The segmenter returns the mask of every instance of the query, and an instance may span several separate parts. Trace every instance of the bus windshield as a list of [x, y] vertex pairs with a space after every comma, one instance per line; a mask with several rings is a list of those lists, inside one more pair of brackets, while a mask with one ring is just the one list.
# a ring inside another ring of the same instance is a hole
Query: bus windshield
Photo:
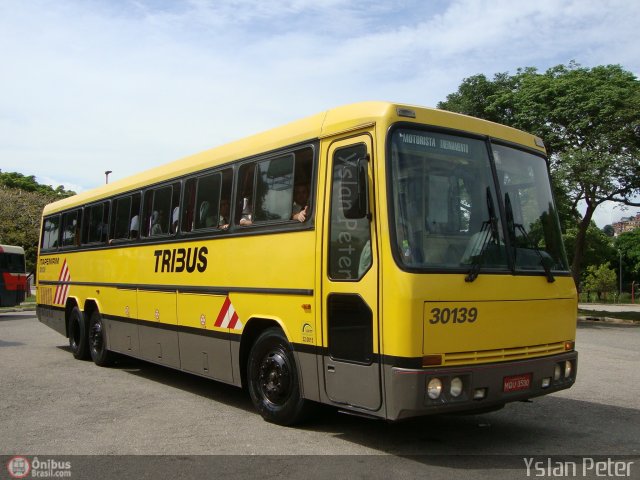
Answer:
[[390, 153], [391, 177], [390, 190], [396, 258], [403, 267], [410, 270], [430, 269], [463, 271], [484, 270], [504, 271], [508, 270], [549, 272], [553, 270], [567, 271], [567, 266], [544, 158], [510, 147], [489, 143], [484, 140], [415, 129], [397, 128], [391, 135]]

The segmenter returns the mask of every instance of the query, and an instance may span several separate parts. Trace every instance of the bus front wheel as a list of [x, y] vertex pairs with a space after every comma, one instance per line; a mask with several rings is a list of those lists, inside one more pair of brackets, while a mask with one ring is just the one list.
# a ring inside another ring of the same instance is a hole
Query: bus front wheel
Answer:
[[83, 315], [79, 308], [76, 305], [71, 311], [69, 317], [68, 334], [69, 332], [69, 345], [74, 358], [82, 360], [85, 360], [89, 358], [89, 353], [87, 329], [85, 320]]
[[247, 369], [248, 389], [254, 405], [264, 419], [270, 422], [282, 425], [291, 425], [303, 419], [308, 408], [307, 402], [301, 396], [300, 385], [295, 361], [291, 347], [283, 333], [279, 328], [269, 328], [258, 337], [251, 349], [248, 360]]
[[92, 359], [96, 365], [105, 367], [111, 365], [113, 362], [113, 355], [107, 348], [107, 340], [105, 326], [101, 316], [98, 310], [94, 310], [90, 318], [89, 325], [89, 350]]

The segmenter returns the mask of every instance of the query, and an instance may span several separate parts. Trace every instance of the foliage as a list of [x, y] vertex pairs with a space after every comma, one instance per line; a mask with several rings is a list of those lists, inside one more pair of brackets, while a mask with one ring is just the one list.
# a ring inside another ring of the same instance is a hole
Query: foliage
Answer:
[[594, 265], [590, 265], [587, 267], [587, 271], [584, 283], [584, 289], [588, 292], [596, 292], [599, 301], [604, 293], [605, 298], [609, 292], [616, 291], [617, 279], [615, 270], [609, 268], [607, 264], [603, 264], [598, 266]]
[[38, 184], [33, 176], [25, 176], [16, 172], [6, 173], [0, 172], [0, 244], [5, 244], [22, 246], [25, 250], [27, 267], [28, 272], [34, 271], [39, 240], [40, 219], [44, 205], [76, 193], [67, 191], [61, 185], [55, 189], [50, 186]]
[[[616, 258], [617, 252], [613, 246], [612, 241], [603, 231], [599, 229], [592, 220], [586, 233], [586, 243], [583, 255], [585, 266], [605, 264]], [[563, 238], [567, 252], [569, 263], [573, 262], [573, 258], [578, 230], [579, 225], [575, 222], [573, 226], [566, 228], [566, 232], [563, 234]]]
[[623, 277], [625, 281], [633, 281], [640, 282], [640, 228], [620, 234], [615, 240], [614, 248], [622, 254]]
[[[440, 108], [481, 117], [528, 131], [544, 139], [550, 159], [554, 190], [563, 225], [573, 217], [580, 219], [573, 252], [572, 270], [576, 279], [580, 278], [587, 233], [595, 209], [607, 200], [630, 205], [638, 205], [633, 199], [640, 191], [640, 83], [635, 76], [618, 65], [599, 66], [589, 69], [572, 62], [567, 65], [558, 65], [541, 74], [534, 68], [519, 69], [516, 74], [497, 73], [491, 81], [483, 75], [477, 75], [464, 80], [457, 91], [438, 104]], [[578, 210], [579, 203], [586, 205], [586, 212], [581, 216]]]
[[28, 176], [15, 172], [2, 172], [0, 169], [0, 186], [4, 186], [8, 188], [18, 189], [29, 192], [38, 192], [46, 195], [53, 196], [59, 199], [75, 195], [75, 192], [66, 190], [62, 185], [60, 185], [54, 189], [52, 186], [38, 183], [33, 175]]
[[603, 228], [603, 232], [606, 236], [610, 237], [614, 237], [615, 233], [614, 227], [611, 225], [605, 225]]

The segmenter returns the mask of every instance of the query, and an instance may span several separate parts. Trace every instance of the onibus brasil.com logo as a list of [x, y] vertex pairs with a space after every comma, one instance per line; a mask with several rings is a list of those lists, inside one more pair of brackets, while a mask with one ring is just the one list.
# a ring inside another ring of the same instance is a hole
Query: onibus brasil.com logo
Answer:
[[30, 462], [27, 457], [19, 456], [14, 456], [7, 462], [7, 470], [11, 478], [15, 478], [19, 479], [26, 478], [67, 478], [71, 477], [71, 462], [67, 461], [60, 461], [52, 459], [48, 459], [42, 460], [35, 456]]

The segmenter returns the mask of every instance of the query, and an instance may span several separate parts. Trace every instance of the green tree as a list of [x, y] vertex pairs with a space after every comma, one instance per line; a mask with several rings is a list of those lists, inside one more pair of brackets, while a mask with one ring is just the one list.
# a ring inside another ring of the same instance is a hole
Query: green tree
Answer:
[[[528, 131], [544, 139], [549, 154], [554, 190], [563, 223], [572, 217], [579, 220], [572, 258], [572, 271], [577, 282], [580, 277], [588, 230], [596, 208], [607, 200], [634, 206], [640, 206], [634, 199], [640, 191], [640, 83], [635, 76], [618, 65], [599, 66], [589, 69], [572, 62], [568, 65], [558, 65], [541, 74], [534, 68], [519, 69], [514, 76], [499, 72], [491, 81], [481, 74], [464, 80], [457, 91], [438, 104], [440, 108], [481, 117]], [[584, 215], [579, 213], [579, 204], [585, 205]]]
[[609, 268], [607, 264], [603, 264], [598, 266], [592, 265], [588, 266], [584, 283], [584, 289], [588, 292], [596, 292], [598, 300], [602, 300], [603, 294], [605, 299], [609, 292], [616, 291], [617, 280], [615, 270]]
[[55, 189], [48, 185], [39, 184], [33, 176], [25, 176], [16, 172], [0, 173], [0, 244], [5, 244], [22, 246], [25, 250], [27, 268], [29, 272], [35, 271], [35, 267], [39, 237], [40, 221], [43, 208], [49, 203], [75, 194], [74, 192], [65, 190], [63, 186], [59, 186]]
[[603, 232], [606, 236], [610, 237], [614, 237], [615, 233], [614, 227], [611, 225], [605, 225], [603, 228]]
[[66, 190], [62, 185], [60, 185], [54, 189], [52, 186], [38, 183], [33, 175], [27, 176], [17, 172], [2, 172], [0, 169], [0, 186], [4, 186], [8, 188], [18, 189], [29, 192], [38, 192], [47, 195], [51, 195], [59, 198], [63, 198], [75, 195], [75, 192]]
[[640, 228], [620, 234], [615, 240], [614, 247], [616, 250], [622, 254], [623, 272], [624, 281], [633, 281], [640, 282]]
[[[586, 243], [583, 254], [583, 263], [586, 269], [589, 266], [596, 266], [608, 263], [616, 257], [617, 253], [612, 243], [612, 239], [596, 226], [595, 222], [591, 221], [586, 234]], [[579, 225], [575, 221], [573, 226], [566, 228], [563, 238], [569, 259], [570, 264], [573, 260], [575, 249], [576, 240], [578, 233]], [[584, 271], [581, 276], [584, 277]]]

